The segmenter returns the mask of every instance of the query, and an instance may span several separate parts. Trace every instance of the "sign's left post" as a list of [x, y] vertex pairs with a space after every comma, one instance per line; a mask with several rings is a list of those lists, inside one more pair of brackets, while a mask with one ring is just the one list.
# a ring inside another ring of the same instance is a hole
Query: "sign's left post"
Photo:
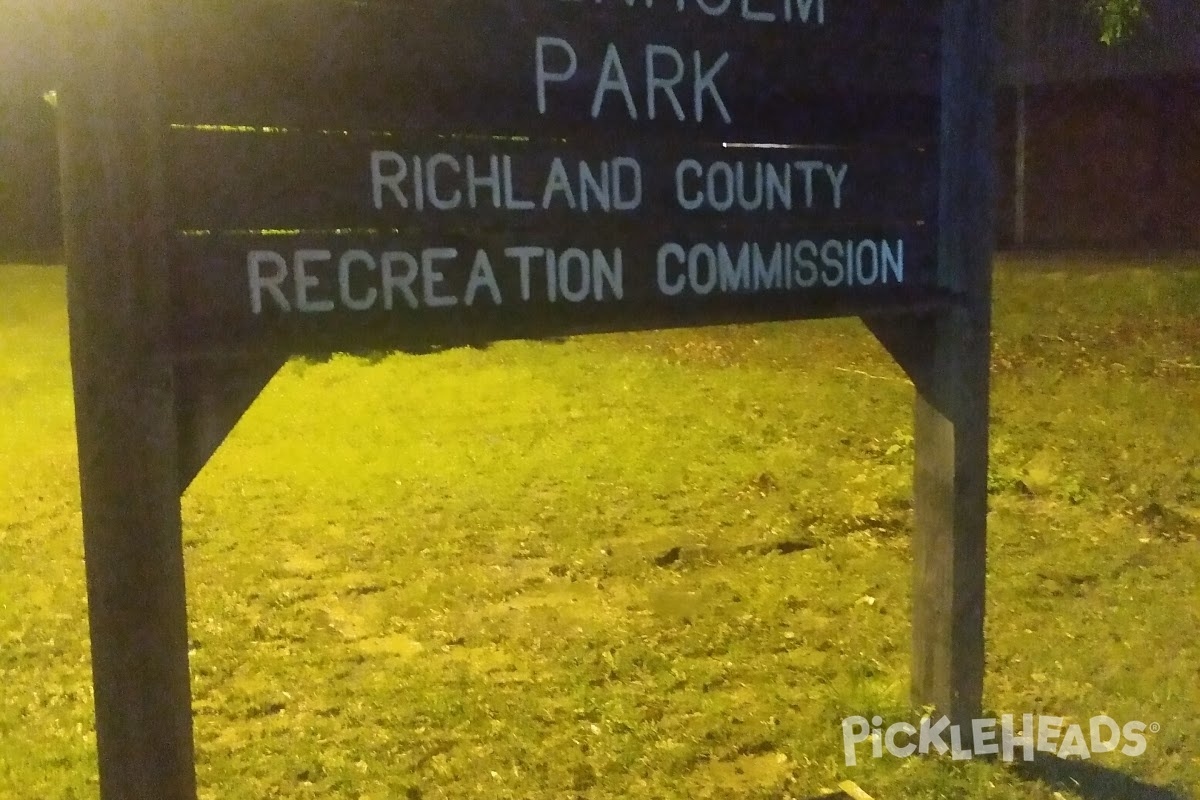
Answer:
[[196, 797], [179, 481], [180, 451], [170, 337], [170, 291], [168, 262], [171, 228], [166, 210], [163, 162], [164, 116], [156, 67], [155, 2], [108, 0], [83, 4], [70, 15], [60, 107], [60, 145], [70, 327], [101, 796], [103, 800], [191, 800]]

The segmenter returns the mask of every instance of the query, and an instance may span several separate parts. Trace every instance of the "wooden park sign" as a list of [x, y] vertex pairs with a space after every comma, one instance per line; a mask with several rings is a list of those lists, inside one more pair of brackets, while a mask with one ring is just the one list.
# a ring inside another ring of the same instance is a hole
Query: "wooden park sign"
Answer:
[[194, 798], [195, 792], [179, 496], [283, 360], [291, 355], [390, 350], [424, 351], [505, 339], [754, 321], [860, 315], [916, 385], [913, 698], [961, 721], [979, 715], [982, 683], [990, 287], [991, 12], [987, 0], [243, 0], [102, 0], [73, 11], [67, 74], [60, 101], [70, 315], [102, 798]]

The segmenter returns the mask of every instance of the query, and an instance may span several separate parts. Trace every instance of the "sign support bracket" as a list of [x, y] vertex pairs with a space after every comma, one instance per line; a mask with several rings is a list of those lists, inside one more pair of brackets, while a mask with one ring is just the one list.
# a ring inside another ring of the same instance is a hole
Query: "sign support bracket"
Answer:
[[184, 492], [286, 359], [281, 356], [277, 358], [232, 359], [201, 359], [178, 362], [175, 368], [179, 458], [179, 493]]

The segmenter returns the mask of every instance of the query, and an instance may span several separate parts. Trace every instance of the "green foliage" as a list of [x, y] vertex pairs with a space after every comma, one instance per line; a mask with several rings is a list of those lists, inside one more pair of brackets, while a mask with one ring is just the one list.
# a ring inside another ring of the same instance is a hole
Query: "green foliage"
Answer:
[[1088, 0], [1089, 8], [1098, 19], [1101, 31], [1100, 38], [1106, 45], [1112, 45], [1121, 41], [1129, 36], [1143, 12], [1140, 0]]

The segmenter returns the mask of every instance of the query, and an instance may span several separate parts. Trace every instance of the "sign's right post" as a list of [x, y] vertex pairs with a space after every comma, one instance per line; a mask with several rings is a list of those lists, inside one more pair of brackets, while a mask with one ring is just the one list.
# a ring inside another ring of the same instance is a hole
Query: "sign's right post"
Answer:
[[947, 0], [944, 8], [942, 85], [938, 282], [957, 299], [948, 309], [906, 321], [871, 318], [865, 322], [904, 367], [916, 387], [914, 435], [915, 440], [912, 647], [912, 702], [919, 707], [931, 707], [968, 732], [971, 720], [981, 716], [983, 688], [992, 248], [993, 244], [993, 139], [994, 3], [990, 0]]
[[912, 693], [915, 704], [932, 706], [969, 730], [969, 720], [981, 716], [984, 663], [984, 631], [986, 542], [993, 182], [993, 105], [994, 3], [990, 0], [948, 0], [944, 5], [939, 268], [939, 282], [959, 298], [959, 302], [923, 325], [929, 335], [923, 357], [928, 366], [915, 372], [914, 576]]

